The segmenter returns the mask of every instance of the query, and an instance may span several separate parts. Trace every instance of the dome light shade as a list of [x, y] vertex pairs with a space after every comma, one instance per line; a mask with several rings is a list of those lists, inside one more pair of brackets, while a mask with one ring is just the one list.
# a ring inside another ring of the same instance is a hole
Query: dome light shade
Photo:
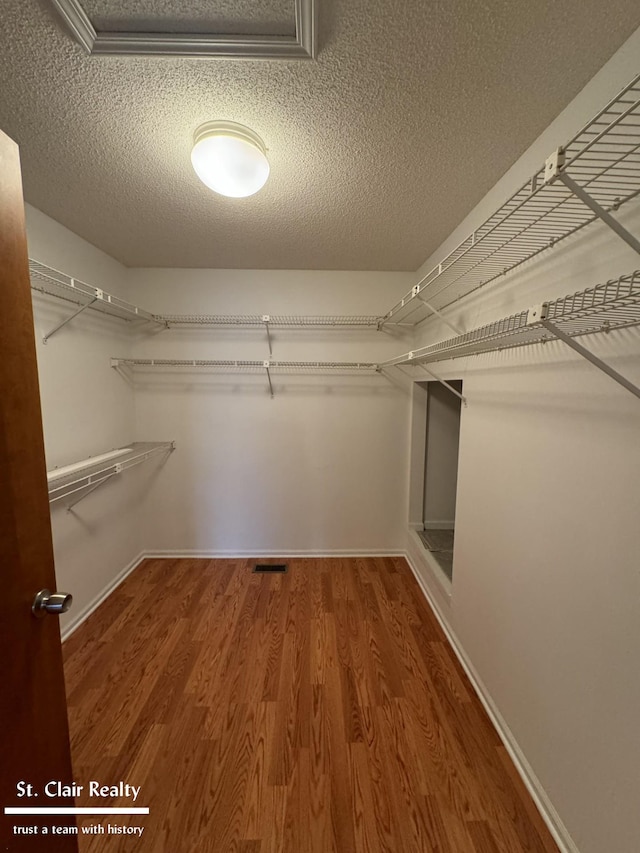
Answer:
[[193, 168], [202, 182], [215, 192], [228, 197], [240, 198], [252, 195], [262, 188], [268, 178], [270, 170], [264, 143], [259, 136], [248, 128], [235, 123], [215, 121], [200, 126], [195, 133], [191, 157]]

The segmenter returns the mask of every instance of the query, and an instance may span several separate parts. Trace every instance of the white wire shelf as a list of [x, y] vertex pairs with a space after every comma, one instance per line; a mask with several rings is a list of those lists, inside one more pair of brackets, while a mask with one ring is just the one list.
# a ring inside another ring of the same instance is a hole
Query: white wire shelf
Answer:
[[323, 373], [341, 371], [352, 372], [377, 372], [379, 364], [367, 362], [307, 361], [247, 360], [216, 360], [194, 359], [152, 359], [112, 358], [111, 363], [114, 368], [122, 366], [133, 368], [139, 367], [154, 368], [204, 368], [229, 372], [258, 372], [268, 369], [274, 372], [319, 372]]
[[48, 481], [49, 503], [51, 504], [74, 495], [78, 495], [67, 508], [71, 508], [96, 488], [114, 476], [161, 453], [170, 453], [175, 447], [175, 442], [135, 442], [123, 448], [83, 460], [61, 469], [54, 469], [48, 472]]
[[640, 253], [640, 242], [626, 232], [610, 213], [640, 194], [640, 76], [638, 76], [565, 146], [552, 154], [547, 163], [491, 216], [420, 280], [417, 285], [384, 316], [381, 324], [416, 325], [525, 262], [597, 219], [602, 219]]
[[229, 327], [264, 328], [266, 323], [273, 328], [316, 328], [320, 329], [361, 328], [378, 329], [381, 321], [381, 317], [364, 315], [349, 316], [345, 315], [324, 316], [268, 315], [252, 315], [248, 314], [234, 315], [194, 314], [180, 315], [165, 314], [155, 315], [156, 319], [171, 327], [180, 326]]
[[164, 321], [137, 306], [103, 290], [95, 287], [30, 258], [29, 265], [32, 290], [49, 295], [79, 306], [78, 310], [45, 336], [45, 342], [56, 332], [83, 310], [90, 309], [127, 321], [139, 321], [161, 325], [165, 325]]
[[444, 360], [512, 348], [559, 339], [574, 349], [637, 396], [640, 396], [640, 390], [583, 347], [571, 340], [576, 337], [640, 325], [640, 270], [630, 274], [525, 310], [453, 338], [423, 347], [381, 364], [381, 368], [406, 365], [422, 366]]
[[272, 380], [272, 374], [293, 373], [323, 375], [356, 374], [360, 373], [376, 374], [380, 372], [378, 363], [364, 362], [310, 361], [242, 360], [166, 359], [125, 359], [111, 358], [111, 366], [126, 378], [127, 373], [124, 368], [131, 370], [142, 369], [181, 370], [205, 369], [214, 372], [241, 374], [252, 374], [261, 373], [267, 379], [270, 396], [275, 397]]
[[136, 320], [155, 324], [163, 327], [242, 328], [263, 328], [266, 332], [270, 356], [272, 351], [271, 329], [371, 329], [380, 330], [382, 317], [370, 315], [286, 315], [252, 314], [227, 315], [219, 314], [154, 314], [144, 310], [135, 305], [35, 260], [29, 259], [31, 286], [34, 291], [50, 295], [80, 307], [44, 336], [45, 343], [57, 332], [87, 308], [129, 321]]

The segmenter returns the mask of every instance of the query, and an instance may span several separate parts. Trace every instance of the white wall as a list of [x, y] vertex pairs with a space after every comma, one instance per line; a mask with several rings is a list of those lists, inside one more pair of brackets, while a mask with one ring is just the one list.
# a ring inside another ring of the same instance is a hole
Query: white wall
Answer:
[[[145, 504], [145, 542], [152, 551], [191, 553], [303, 553], [403, 551], [407, 511], [408, 399], [402, 388], [381, 376], [274, 375], [275, 399], [269, 399], [266, 375], [234, 376], [205, 373], [176, 374], [153, 372], [136, 377], [137, 436], [141, 439], [175, 439], [178, 446]], [[284, 314], [383, 314], [410, 285], [408, 274], [269, 271], [130, 270], [131, 298], [159, 313]], [[378, 331], [287, 331], [273, 330], [274, 360], [382, 360], [401, 351], [408, 342]], [[263, 330], [171, 330], [136, 345], [135, 353], [142, 357], [264, 359], [269, 355]]]
[[[637, 665], [640, 648], [640, 528], [638, 524], [640, 469], [640, 401], [560, 343], [554, 343], [440, 363], [433, 369], [444, 378], [462, 378], [469, 406], [462, 411], [453, 585], [449, 599], [411, 541], [409, 545], [418, 571], [499, 714], [581, 853], [637, 853], [640, 836], [640, 812], [636, 803], [640, 782], [640, 682]], [[640, 268], [640, 257], [603, 227], [593, 226], [495, 285], [489, 285], [449, 313], [453, 321], [467, 330], [537, 303]], [[528, 177], [552, 149], [567, 139], [638, 72], [639, 31], [469, 217], [452, 238], [423, 267], [425, 273]], [[637, 328], [583, 339], [583, 343], [640, 386], [640, 340]], [[427, 324], [416, 345], [452, 336], [440, 322]], [[640, 236], [640, 208], [636, 203], [620, 216]]]
[[[36, 294], [33, 301], [47, 468], [61, 466], [126, 444], [134, 439], [134, 415], [133, 392], [110, 367], [110, 356], [128, 353], [132, 341], [124, 322], [88, 311], [63, 328], [44, 345], [42, 337], [73, 312], [75, 305]], [[136, 469], [125, 473], [102, 486], [68, 513], [63, 501], [52, 505], [52, 525], [58, 589], [73, 593], [74, 603], [70, 612], [61, 618], [63, 634], [78, 620], [91, 604], [139, 554], [142, 546], [138, 518], [139, 491], [142, 480]], [[118, 263], [37, 210], [26, 206], [29, 257], [126, 298], [126, 270]]]

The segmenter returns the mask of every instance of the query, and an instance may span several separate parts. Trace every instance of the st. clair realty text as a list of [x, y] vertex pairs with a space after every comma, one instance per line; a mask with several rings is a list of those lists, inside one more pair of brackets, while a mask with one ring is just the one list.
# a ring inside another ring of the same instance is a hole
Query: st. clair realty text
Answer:
[[[91, 780], [88, 785], [88, 796], [98, 798], [128, 798], [135, 802], [141, 790], [141, 786], [135, 786], [121, 781], [116, 784], [110, 785], [103, 784], [99, 781]], [[53, 798], [79, 797], [85, 789], [85, 785], [80, 785], [74, 782], [70, 784], [65, 784], [59, 781], [49, 781], [44, 786], [43, 792], [45, 796]], [[17, 797], [26, 797], [30, 798], [39, 796], [33, 785], [20, 780], [17, 784]]]

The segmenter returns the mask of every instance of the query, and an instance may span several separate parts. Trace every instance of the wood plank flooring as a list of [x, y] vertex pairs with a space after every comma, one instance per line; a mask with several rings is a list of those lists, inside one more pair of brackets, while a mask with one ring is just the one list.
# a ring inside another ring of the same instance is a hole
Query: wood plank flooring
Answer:
[[[405, 561], [400, 558], [292, 559], [285, 575], [253, 575], [249, 560], [146, 560], [65, 643], [64, 650], [75, 781], [123, 782], [142, 787], [135, 806], [150, 806], [150, 816], [105, 819], [101, 825], [143, 826], [142, 837], [108, 834], [79, 836], [81, 853], [140, 851], [147, 853], [503, 853], [557, 853], [557, 849], [439, 627]], [[98, 805], [131, 806], [130, 799], [110, 799]], [[78, 806], [96, 805], [96, 800], [81, 795]], [[88, 828], [101, 822], [93, 818], [79, 822]]]

